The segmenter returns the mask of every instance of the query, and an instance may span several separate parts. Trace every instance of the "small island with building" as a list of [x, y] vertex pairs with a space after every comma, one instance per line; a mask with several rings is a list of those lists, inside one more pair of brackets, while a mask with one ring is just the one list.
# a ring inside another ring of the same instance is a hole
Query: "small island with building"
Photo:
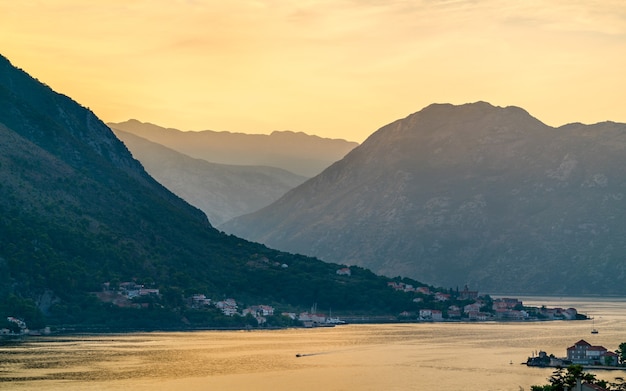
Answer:
[[557, 357], [552, 354], [548, 354], [544, 351], [540, 351], [527, 359], [526, 365], [537, 367], [545, 367], [564, 368], [573, 365], [580, 365], [586, 369], [619, 369], [626, 370], [626, 343], [622, 343], [616, 351], [611, 351], [603, 346], [595, 346], [582, 339], [566, 349], [566, 357]]

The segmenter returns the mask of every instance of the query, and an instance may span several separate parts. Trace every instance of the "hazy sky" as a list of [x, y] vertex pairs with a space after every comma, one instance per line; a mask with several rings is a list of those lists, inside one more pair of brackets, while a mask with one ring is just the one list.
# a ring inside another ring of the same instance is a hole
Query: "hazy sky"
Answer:
[[544, 122], [555, 127], [569, 122], [593, 123], [605, 120], [626, 121], [626, 0], [537, 1], [529, 0], [331, 0], [93, 0], [0, 0], [0, 53], [33, 76], [88, 107], [105, 121], [119, 122], [130, 118], [185, 130], [224, 130], [249, 133], [264, 133], [286, 129], [324, 136], [360, 141], [385, 124], [419, 110], [431, 103], [464, 103], [483, 100], [499, 106], [519, 105]]

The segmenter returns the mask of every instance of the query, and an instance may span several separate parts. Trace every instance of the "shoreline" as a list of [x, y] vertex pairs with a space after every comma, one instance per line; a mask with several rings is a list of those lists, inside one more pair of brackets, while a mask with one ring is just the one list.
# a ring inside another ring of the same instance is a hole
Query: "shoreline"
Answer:
[[131, 328], [113, 328], [93, 326], [64, 325], [56, 327], [48, 333], [18, 334], [12, 334], [0, 335], [0, 342], [24, 340], [30, 338], [64, 336], [129, 334], [138, 333], [169, 333], [215, 331], [266, 331], [296, 329], [314, 329], [339, 327], [349, 325], [406, 324], [490, 324], [531, 323], [562, 321], [571, 322], [585, 319], [534, 319], [516, 320], [512, 319], [502, 320], [475, 320], [449, 319], [437, 321], [429, 320], [365, 319], [345, 317], [345, 323], [333, 324], [323, 324], [311, 327], [303, 326], [284, 326], [250, 327], [233, 326], [179, 327]]
[[[612, 366], [590, 365], [581, 365], [584, 370], [602, 370], [613, 371], [617, 370], [626, 371], [626, 367], [622, 366]], [[534, 365], [526, 363], [519, 363], [525, 365], [529, 367], [544, 368], [566, 368], [569, 366], [553, 365]], [[569, 365], [575, 365], [574, 363]]]

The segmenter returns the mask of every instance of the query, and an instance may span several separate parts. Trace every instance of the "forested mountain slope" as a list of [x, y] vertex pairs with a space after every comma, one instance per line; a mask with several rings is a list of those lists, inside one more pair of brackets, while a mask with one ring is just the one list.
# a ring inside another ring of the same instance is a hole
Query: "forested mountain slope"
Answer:
[[[149, 176], [109, 128], [90, 111], [12, 66], [8, 60], [0, 56], [0, 315], [21, 317], [33, 328], [46, 324], [57, 324], [106, 327], [136, 327], [153, 328], [211, 325], [208, 315], [190, 311], [184, 299], [197, 292], [213, 298], [231, 297], [250, 304], [270, 304], [289, 309], [308, 308], [314, 303], [340, 311], [396, 312], [411, 302], [387, 288], [385, 279], [363, 269], [356, 269], [350, 278], [335, 273], [339, 265], [327, 264], [315, 259], [281, 252], [222, 233], [212, 227], [202, 212], [176, 196]], [[116, 285], [127, 281], [160, 291], [157, 299], [124, 307], [99, 301], [94, 294], [102, 291], [104, 282]]]

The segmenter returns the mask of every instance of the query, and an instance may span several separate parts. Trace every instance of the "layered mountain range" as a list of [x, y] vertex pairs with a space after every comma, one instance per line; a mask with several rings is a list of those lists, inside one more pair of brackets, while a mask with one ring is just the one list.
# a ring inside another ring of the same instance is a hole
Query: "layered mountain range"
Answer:
[[519, 107], [496, 107], [484, 102], [463, 105], [435, 104], [381, 128], [344, 158], [262, 210], [236, 219], [221, 226], [225, 231], [281, 249], [319, 257], [323, 260], [363, 266], [390, 276], [408, 276], [439, 285], [453, 287], [468, 284], [483, 291], [507, 293], [577, 294], [626, 294], [626, 263], [623, 258], [626, 251], [626, 124], [606, 122], [593, 125], [571, 124], [556, 128], [547, 126]]
[[289, 190], [304, 182], [307, 178], [279, 168], [264, 166], [229, 165], [212, 163], [202, 159], [193, 158], [157, 143], [124, 131], [113, 129], [114, 133], [129, 149], [135, 158], [139, 160], [150, 175], [170, 190], [205, 213], [212, 225], [216, 226], [238, 216], [256, 211], [278, 199]]
[[[269, 304], [291, 309], [307, 309], [314, 303], [337, 310], [397, 313], [411, 303], [410, 297], [401, 297], [387, 287], [387, 279], [360, 268], [354, 268], [350, 277], [335, 273], [341, 265], [325, 263], [313, 258], [281, 252], [219, 232], [210, 225], [204, 213], [175, 195], [151, 177], [110, 129], [89, 110], [36, 80], [0, 56], [0, 314], [2, 319], [12, 316], [25, 320], [29, 326], [51, 324], [109, 327], [135, 327], [150, 328], [196, 326], [207, 327], [209, 313], [190, 309], [184, 300], [197, 293], [216, 300], [228, 297], [252, 304]], [[126, 306], [98, 300], [95, 294], [123, 282], [148, 288], [157, 294]]]
[[229, 165], [262, 166], [276, 167], [309, 178], [318, 174], [330, 165], [343, 157], [359, 143], [338, 139], [331, 139], [308, 135], [302, 132], [284, 131], [274, 131], [270, 135], [235, 133], [224, 131], [219, 132], [210, 130], [198, 131], [181, 131], [135, 120], [130, 120], [125, 122], [108, 124], [112, 129], [124, 131], [162, 145], [194, 158], [202, 159], [209, 162]]

